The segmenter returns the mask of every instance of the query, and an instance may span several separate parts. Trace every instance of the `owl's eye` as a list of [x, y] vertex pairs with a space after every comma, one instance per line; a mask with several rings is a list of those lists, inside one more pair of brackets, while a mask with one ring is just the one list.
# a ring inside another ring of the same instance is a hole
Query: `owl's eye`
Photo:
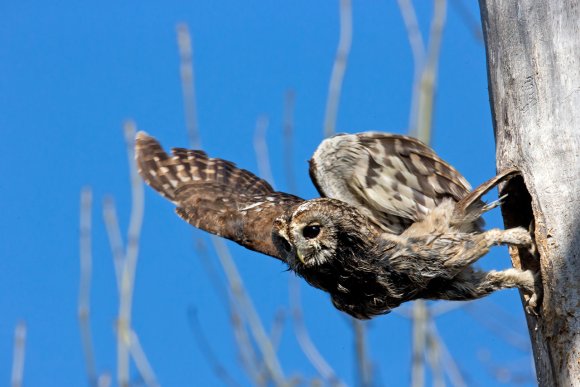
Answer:
[[321, 229], [321, 225], [308, 225], [303, 228], [302, 232], [303, 236], [307, 239], [311, 239], [316, 238], [319, 234]]

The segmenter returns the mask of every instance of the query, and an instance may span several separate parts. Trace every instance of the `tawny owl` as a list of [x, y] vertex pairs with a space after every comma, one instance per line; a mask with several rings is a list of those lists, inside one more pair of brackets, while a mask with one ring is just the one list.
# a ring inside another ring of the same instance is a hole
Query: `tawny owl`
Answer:
[[154, 138], [140, 131], [136, 139], [136, 156], [139, 172], [148, 185], [175, 204], [177, 214], [193, 226], [234, 241], [248, 248], [279, 259], [310, 284], [329, 293], [335, 307], [357, 318], [364, 319], [387, 313], [404, 302], [420, 298], [429, 299], [468, 300], [485, 296], [498, 289], [519, 287], [530, 296], [530, 305], [536, 304], [538, 285], [534, 273], [513, 268], [502, 271], [479, 271], [471, 266], [494, 245], [532, 246], [530, 232], [522, 228], [482, 231], [481, 214], [494, 206], [485, 206], [480, 197], [501, 181], [518, 173], [512, 169], [502, 173], [470, 192], [469, 184], [459, 173], [420, 141], [406, 136], [372, 132], [335, 136], [322, 142], [310, 161], [310, 175], [322, 198], [307, 200], [282, 192], [277, 192], [265, 181], [225, 160], [210, 158], [202, 151], [177, 148], [168, 156]]

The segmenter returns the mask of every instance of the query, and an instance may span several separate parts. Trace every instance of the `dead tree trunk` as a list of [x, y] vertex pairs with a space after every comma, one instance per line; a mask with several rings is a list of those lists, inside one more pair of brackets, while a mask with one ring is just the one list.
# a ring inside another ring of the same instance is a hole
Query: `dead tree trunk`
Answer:
[[[577, 0], [479, 0], [487, 53], [487, 62], [490, 96], [497, 147], [497, 166], [499, 170], [514, 166], [522, 171], [523, 179], [515, 179], [506, 186], [510, 198], [503, 207], [504, 221], [509, 228], [518, 225], [527, 226], [533, 217], [535, 221], [535, 237], [539, 252], [544, 294], [538, 317], [528, 316], [528, 326], [532, 342], [539, 386], [580, 386], [580, 6]], [[532, 266], [538, 263], [511, 250], [515, 266]]]

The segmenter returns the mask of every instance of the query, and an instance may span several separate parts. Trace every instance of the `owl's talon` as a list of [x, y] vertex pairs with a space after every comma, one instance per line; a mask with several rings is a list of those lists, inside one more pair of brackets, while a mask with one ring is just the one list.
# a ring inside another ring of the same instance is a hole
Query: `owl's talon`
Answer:
[[532, 288], [522, 289], [523, 291], [529, 293], [525, 296], [526, 302], [525, 309], [527, 313], [531, 315], [538, 316], [539, 305], [543, 294], [542, 282], [541, 279], [540, 272], [534, 272], [533, 275], [534, 282]]
[[537, 259], [539, 259], [539, 253], [537, 249], [537, 244], [536, 246], [534, 235], [535, 237], [535, 223], [533, 219], [532, 220], [528, 228], [529, 233], [532, 238], [532, 244], [528, 246], [528, 250], [530, 255]]

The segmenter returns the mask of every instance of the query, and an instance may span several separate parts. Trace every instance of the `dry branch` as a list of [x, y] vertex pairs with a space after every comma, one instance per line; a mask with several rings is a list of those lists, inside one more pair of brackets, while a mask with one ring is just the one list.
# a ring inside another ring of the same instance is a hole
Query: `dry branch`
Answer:
[[329, 137], [335, 132], [338, 113], [339, 103], [343, 80], [346, 69], [349, 54], [352, 40], [352, 9], [351, 0], [340, 0], [340, 33], [338, 46], [330, 80], [324, 122], [324, 136]]
[[90, 320], [90, 296], [92, 269], [91, 233], [92, 227], [92, 191], [88, 186], [81, 191], [80, 226], [80, 278], [77, 313], [80, 327], [83, 351], [89, 387], [98, 387], [98, 377], [97, 373], [93, 347], [93, 341]]
[[25, 322], [21, 321], [17, 325], [14, 332], [13, 357], [12, 369], [11, 376], [11, 387], [21, 387], [23, 384], [24, 367], [26, 347], [26, 340], [27, 328]]

